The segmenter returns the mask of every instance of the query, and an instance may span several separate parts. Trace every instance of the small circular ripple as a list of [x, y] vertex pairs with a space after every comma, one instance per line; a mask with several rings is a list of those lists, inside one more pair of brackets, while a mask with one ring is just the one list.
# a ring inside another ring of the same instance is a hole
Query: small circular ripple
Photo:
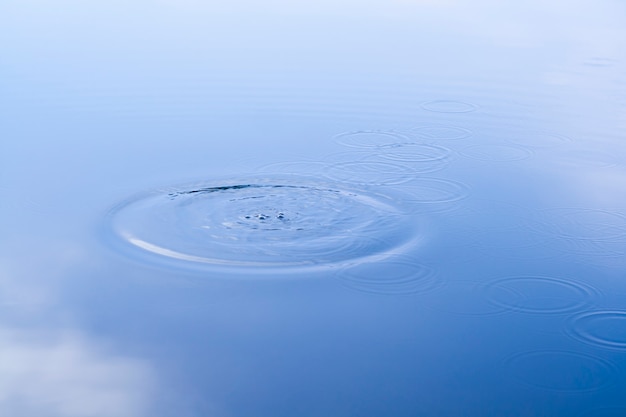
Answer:
[[626, 245], [626, 216], [620, 213], [610, 211], [584, 208], [556, 208], [537, 211], [533, 217], [527, 221], [527, 226], [532, 229], [538, 234], [552, 240], [552, 246], [556, 249], [571, 256], [573, 255], [590, 256], [598, 259], [623, 258]]
[[626, 218], [623, 214], [609, 211], [583, 208], [555, 208], [539, 211], [535, 217], [535, 226], [540, 232], [560, 238], [576, 240], [603, 241], [620, 240], [626, 238]]
[[499, 144], [485, 144], [483, 145], [473, 145], [465, 148], [460, 151], [460, 154], [468, 158], [493, 162], [510, 162], [522, 160], [530, 158], [532, 155], [532, 151], [527, 148], [515, 145]]
[[402, 191], [407, 193], [407, 198], [410, 202], [420, 204], [437, 204], [455, 202], [466, 198], [469, 194], [469, 187], [465, 184], [460, 182], [438, 178], [430, 178], [424, 177], [422, 178], [417, 178], [401, 186]]
[[326, 168], [326, 176], [333, 180], [357, 184], [374, 185], [392, 185], [404, 183], [411, 180], [415, 177], [416, 173], [410, 166], [386, 161], [364, 159], [362, 160], [347, 162], [343, 162], [331, 165]]
[[342, 145], [360, 148], [375, 148], [383, 146], [387, 146], [411, 142], [410, 138], [396, 132], [380, 131], [358, 131], [354, 132], [348, 132], [337, 135], [335, 137], [336, 142]]
[[518, 145], [533, 148], [537, 148], [539, 149], [556, 147], [573, 142], [571, 138], [558, 134], [541, 131], [531, 131], [521, 134], [517, 134], [512, 137], [507, 139], [507, 141]]
[[326, 163], [319, 161], [292, 161], [288, 162], [278, 162], [261, 166], [256, 169], [255, 172], [278, 173], [293, 175], [315, 175], [324, 171], [327, 165]]
[[[585, 284], [559, 278], [542, 276], [519, 276], [499, 279], [488, 283], [486, 287], [486, 295], [493, 304], [518, 312], [536, 314], [556, 314], [567, 313], [588, 307], [599, 295], [595, 289]], [[509, 289], [520, 295], [513, 298], [502, 296], [506, 293], [501, 289]]]
[[471, 112], [477, 110], [478, 106], [474, 104], [460, 101], [450, 100], [435, 100], [433, 101], [429, 101], [422, 104], [422, 108], [428, 111], [444, 113], [464, 113]]
[[586, 343], [605, 348], [619, 350], [626, 350], [626, 311], [621, 311], [598, 311], [580, 314], [572, 318], [568, 329], [568, 333], [575, 338]]
[[428, 162], [439, 161], [448, 158], [451, 154], [450, 150], [441, 146], [412, 143], [407, 143], [403, 144], [399, 144], [386, 146], [381, 149], [380, 157], [387, 159], [404, 162]]
[[401, 197], [300, 178], [249, 178], [199, 183], [145, 193], [120, 204], [111, 211], [107, 219], [107, 230], [113, 234], [115, 246], [133, 249], [135, 254], [146, 255], [185, 266], [270, 267], [325, 267], [359, 259], [379, 259], [392, 249], [396, 252], [416, 238], [412, 225], [402, 213], [407, 212], [400, 207]]
[[570, 169], [578, 171], [586, 168], [590, 169], [607, 168], [623, 165], [623, 160], [618, 153], [612, 153], [607, 150], [595, 148], [587, 149], [568, 149], [561, 152], [550, 155], [550, 164], [554, 165], [558, 165], [566, 169]]
[[599, 357], [576, 352], [544, 350], [546, 351], [533, 351], [520, 353], [507, 358], [504, 363], [512, 377], [529, 386], [546, 390], [566, 392], [580, 392], [597, 390], [613, 383], [619, 373], [616, 365]]
[[411, 131], [420, 138], [434, 140], [459, 140], [468, 138], [472, 136], [471, 130], [462, 127], [443, 125], [427, 125], [414, 128]]
[[348, 266], [337, 273], [337, 277], [344, 286], [351, 289], [363, 292], [387, 295], [410, 295], [429, 292], [441, 286], [443, 282], [433, 269], [409, 258], [399, 256], [375, 263], [364, 263]]
[[463, 183], [439, 178], [434, 178], [424, 177], [414, 179], [404, 184], [397, 186], [397, 189], [406, 194], [406, 201], [413, 207], [414, 212], [435, 211], [445, 211], [450, 210], [458, 205], [460, 201], [468, 197], [470, 191], [468, 186]]

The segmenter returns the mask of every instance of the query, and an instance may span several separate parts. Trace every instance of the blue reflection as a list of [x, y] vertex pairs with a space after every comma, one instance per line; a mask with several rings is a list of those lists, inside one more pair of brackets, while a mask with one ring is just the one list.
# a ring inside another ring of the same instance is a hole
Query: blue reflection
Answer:
[[30, 0], [1, 4], [0, 193], [0, 415], [33, 417], [210, 416], [621, 416], [625, 414], [626, 288], [626, 164], [626, 67], [624, 6], [607, 0], [588, 5], [562, 2], [499, 4], [487, 1], [317, 2], [309, 4], [240, 2], [218, 5], [192, 0], [124, 3]]

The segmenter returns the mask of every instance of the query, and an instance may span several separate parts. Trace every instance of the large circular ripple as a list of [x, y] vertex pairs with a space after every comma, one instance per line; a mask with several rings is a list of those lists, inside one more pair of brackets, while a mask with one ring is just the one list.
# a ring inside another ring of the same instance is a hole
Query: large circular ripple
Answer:
[[626, 311], [614, 310], [616, 311], [607, 310], [605, 311], [599, 311], [585, 312], [573, 317], [568, 328], [568, 333], [581, 341], [600, 347], [609, 349], [626, 350]]
[[107, 229], [112, 233], [115, 246], [123, 249], [134, 257], [146, 255], [184, 267], [251, 267], [256, 268], [327, 267], [362, 259], [369, 261], [383, 259], [409, 245], [418, 236], [402, 205], [403, 197], [373, 190], [348, 187], [340, 184], [301, 178], [254, 177], [235, 180], [208, 181], [152, 191], [134, 197], [112, 208], [107, 220]]

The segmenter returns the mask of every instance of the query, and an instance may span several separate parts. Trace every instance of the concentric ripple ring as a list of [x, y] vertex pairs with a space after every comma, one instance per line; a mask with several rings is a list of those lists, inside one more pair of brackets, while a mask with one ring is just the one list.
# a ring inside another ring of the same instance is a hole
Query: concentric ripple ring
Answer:
[[114, 246], [135, 257], [149, 257], [187, 268], [227, 267], [232, 268], [325, 268], [360, 260], [374, 261], [398, 253], [413, 243], [419, 235], [402, 204], [406, 199], [398, 195], [380, 192], [373, 188], [360, 188], [304, 177], [279, 177], [273, 176], [207, 181], [151, 191], [133, 197], [119, 204], [110, 211], [107, 217], [106, 228]]

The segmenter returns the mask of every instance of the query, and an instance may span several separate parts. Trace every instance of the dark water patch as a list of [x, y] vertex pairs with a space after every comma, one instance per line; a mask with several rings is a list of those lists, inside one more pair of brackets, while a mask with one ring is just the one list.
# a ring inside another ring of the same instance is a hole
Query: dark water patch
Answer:
[[459, 152], [462, 156], [473, 159], [492, 162], [511, 162], [518, 161], [530, 158], [534, 153], [529, 149], [521, 146], [505, 144], [482, 144], [480, 145], [472, 145], [464, 148]]
[[479, 105], [471, 103], [462, 101], [450, 100], [435, 100], [433, 101], [429, 101], [422, 104], [422, 108], [427, 111], [443, 113], [466, 113], [476, 111]]
[[337, 135], [335, 137], [336, 142], [342, 145], [358, 148], [376, 148], [384, 146], [390, 146], [400, 144], [410, 143], [412, 142], [410, 138], [400, 133], [385, 131], [358, 131], [354, 132], [348, 132]]
[[614, 383], [619, 371], [616, 365], [598, 356], [571, 351], [557, 350], [539, 350], [519, 353], [507, 358], [503, 364], [508, 374], [523, 384], [544, 390], [575, 393], [589, 391], [599, 390]]
[[439, 124], [428, 124], [416, 127], [410, 130], [411, 133], [424, 140], [432, 140], [436, 141], [441, 140], [458, 140], [471, 138], [473, 134], [471, 130], [461, 127], [451, 125]]
[[573, 142], [572, 138], [560, 134], [543, 131], [530, 131], [515, 133], [505, 139], [506, 141], [519, 146], [528, 147], [532, 149], [548, 149], [563, 146]]
[[335, 275], [344, 286], [353, 290], [369, 293], [388, 295], [412, 295], [430, 292], [439, 288], [446, 283], [433, 268], [418, 262], [407, 256], [396, 256], [375, 263], [369, 262], [346, 266]]
[[626, 351], [626, 311], [622, 310], [606, 310], [581, 313], [573, 317], [570, 321], [568, 328], [568, 334], [578, 340], [599, 347], [623, 351]]
[[134, 257], [149, 256], [155, 260], [167, 261], [186, 268], [204, 268], [214, 266], [259, 268], [320, 267], [335, 266], [349, 261], [384, 258], [389, 251], [398, 251], [416, 238], [416, 232], [401, 206], [404, 200], [401, 196], [305, 178], [252, 177], [235, 180], [209, 181], [153, 191], [136, 196], [116, 206], [107, 217], [107, 230], [113, 235], [112, 244]]
[[[489, 301], [495, 305], [517, 312], [535, 314], [557, 314], [570, 313], [588, 308], [595, 303], [600, 294], [595, 288], [583, 283], [550, 276], [518, 276], [501, 278], [490, 282], [485, 286], [485, 294]], [[512, 292], [516, 294], [516, 298], [506, 296]], [[511, 292], [507, 293], [504, 289], [509, 289]]]

